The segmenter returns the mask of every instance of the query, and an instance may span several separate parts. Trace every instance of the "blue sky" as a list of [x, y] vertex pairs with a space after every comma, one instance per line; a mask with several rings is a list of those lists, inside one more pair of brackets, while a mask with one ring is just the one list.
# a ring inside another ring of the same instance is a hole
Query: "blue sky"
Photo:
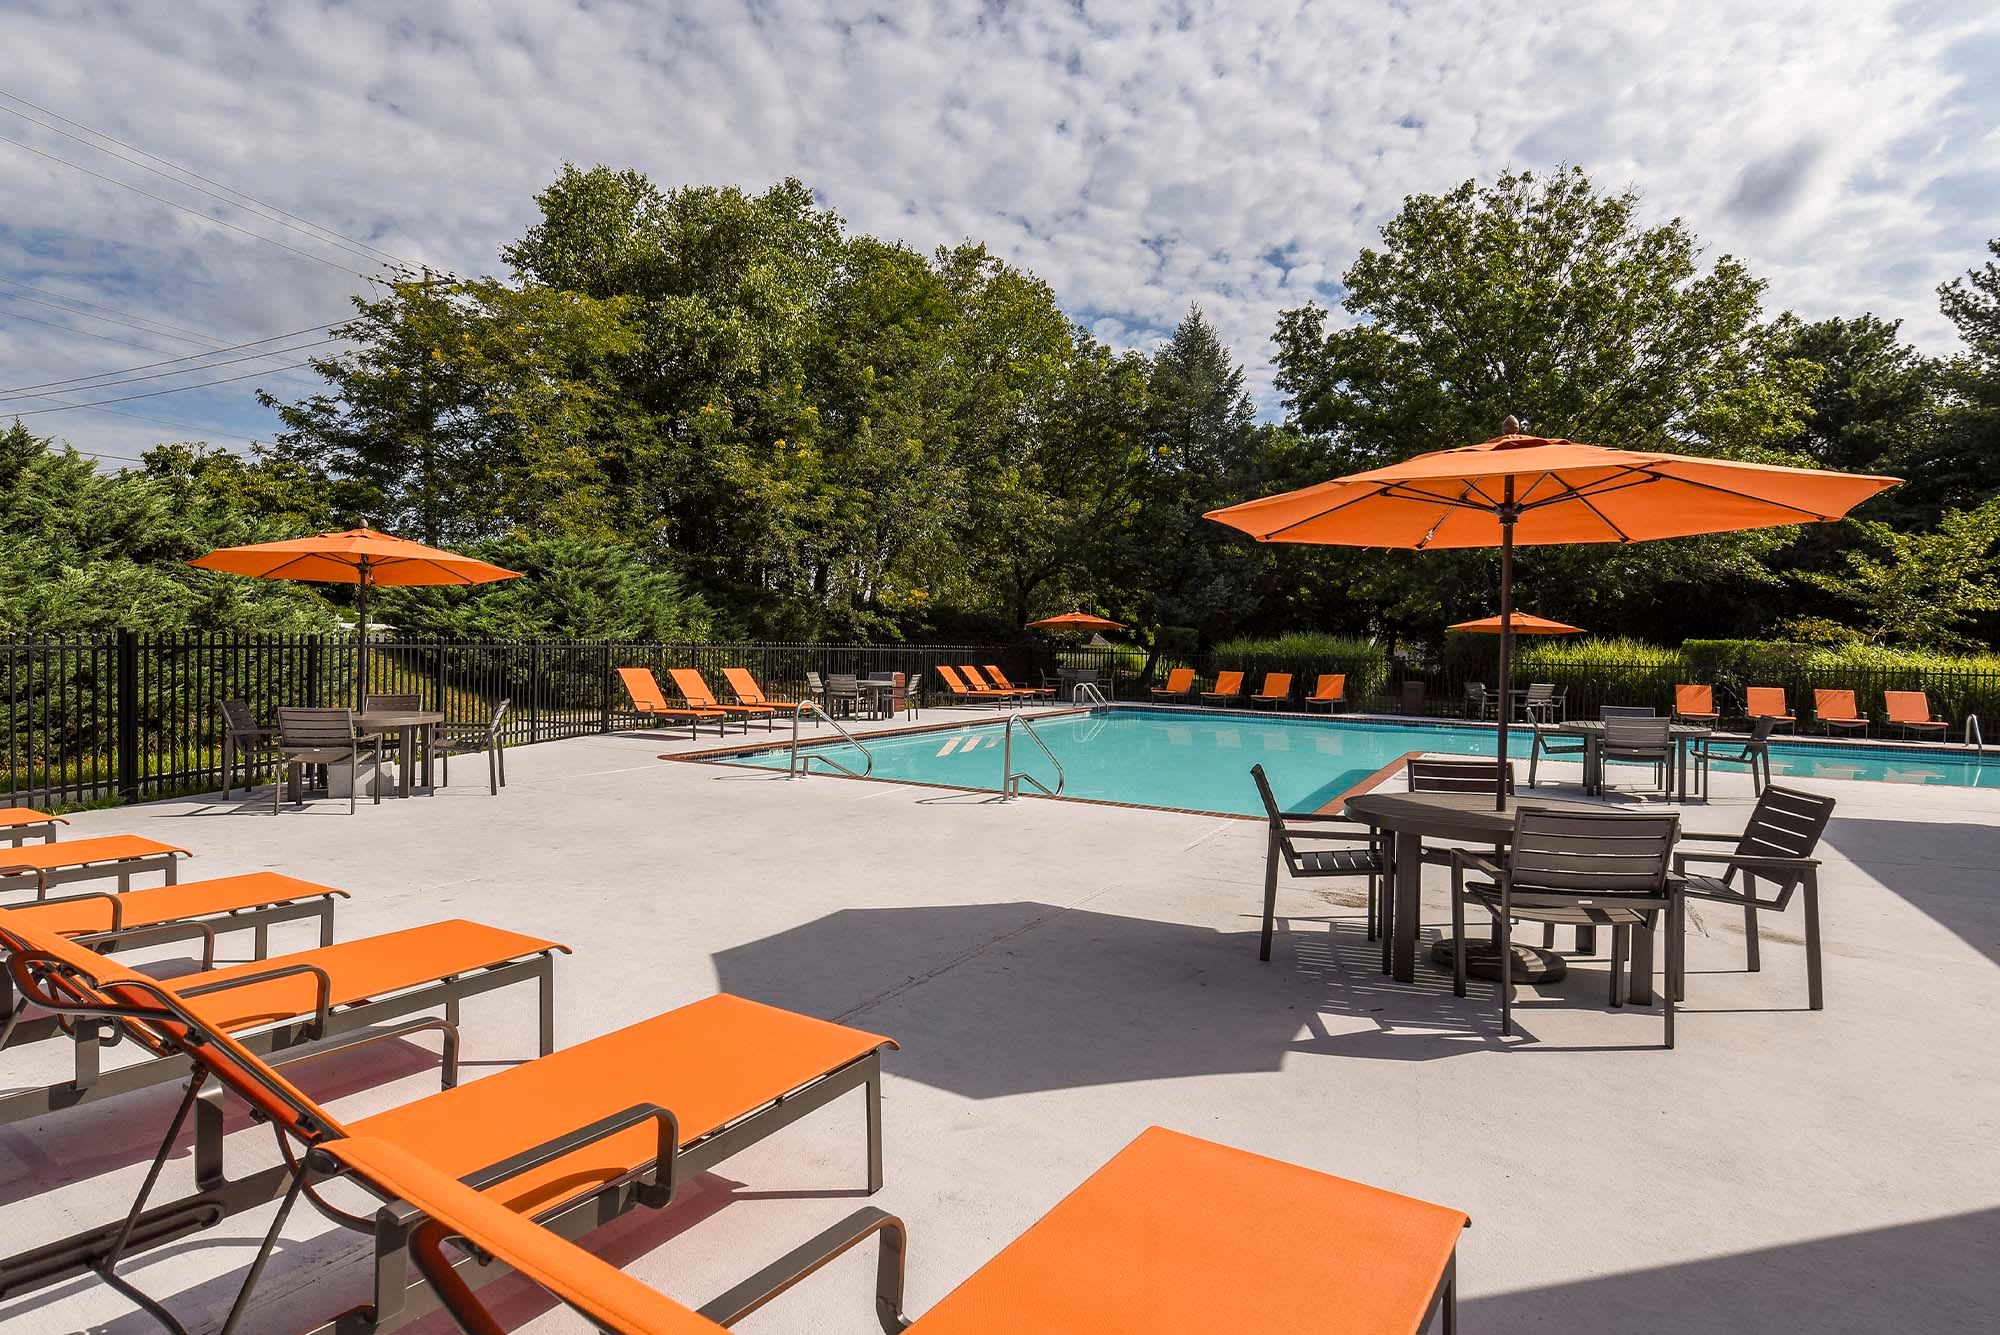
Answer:
[[[1084, 3], [588, 0], [151, 4], [12, 0], [0, 22], [11, 60], [0, 89], [390, 254], [466, 273], [497, 270], [496, 249], [530, 220], [531, 197], [565, 160], [639, 167], [661, 182], [764, 183], [796, 173], [856, 227], [924, 247], [977, 238], [1051, 282], [1073, 315], [1113, 344], [1143, 347], [1199, 303], [1245, 361], [1261, 403], [1271, 409], [1267, 341], [1277, 310], [1337, 292], [1337, 276], [1408, 193], [1444, 190], [1469, 177], [1575, 161], [1605, 187], [1637, 186], [1654, 218], [1675, 217], [1770, 281], [1769, 309], [1895, 317], [1922, 347], [1950, 350], [1933, 287], [1979, 261], [2000, 214], [2000, 10], [1989, 3], [1532, 3]], [[301, 395], [311, 334], [209, 359], [300, 349], [102, 390], [65, 383], [57, 400], [17, 392], [339, 320], [368, 259], [222, 204], [55, 132], [68, 128], [17, 100], [1, 100], [0, 182], [0, 413], [57, 407], [236, 376], [229, 384], [116, 404], [120, 411], [35, 412], [23, 421], [105, 455], [132, 456], [153, 440], [198, 437], [236, 446], [271, 429], [253, 391]], [[86, 174], [57, 157], [310, 253], [312, 260]]]

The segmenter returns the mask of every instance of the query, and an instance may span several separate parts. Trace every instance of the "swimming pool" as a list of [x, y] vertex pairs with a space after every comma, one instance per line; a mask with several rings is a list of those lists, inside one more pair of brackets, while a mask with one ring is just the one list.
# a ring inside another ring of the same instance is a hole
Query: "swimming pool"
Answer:
[[[1280, 803], [1289, 810], [1315, 810], [1383, 767], [1414, 751], [1491, 756], [1495, 737], [1490, 728], [1396, 721], [1258, 716], [1234, 712], [1115, 707], [1034, 721], [1035, 729], [1060, 761], [1066, 778], [1062, 795], [1146, 806], [1249, 815], [1262, 813], [1248, 770], [1261, 762]], [[2000, 757], [1984, 767], [1972, 756], [1917, 747], [1868, 747], [1795, 741], [1772, 744], [1772, 769], [1776, 775], [2000, 788]], [[874, 756], [873, 777], [998, 792], [1003, 774], [1003, 724], [986, 723], [866, 740]], [[1054, 787], [1055, 769], [1029, 738], [1016, 731], [1013, 749], [1014, 766]], [[789, 763], [784, 750], [727, 757], [735, 763], [782, 769]], [[1532, 738], [1524, 729], [1510, 734], [1510, 754], [1525, 762]], [[859, 756], [838, 741], [820, 745], [858, 768]]]

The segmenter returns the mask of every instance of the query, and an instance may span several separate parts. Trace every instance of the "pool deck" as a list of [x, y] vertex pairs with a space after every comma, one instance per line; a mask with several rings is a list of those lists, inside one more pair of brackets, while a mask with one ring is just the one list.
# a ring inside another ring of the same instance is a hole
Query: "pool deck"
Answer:
[[[1460, 1247], [1463, 1331], [1986, 1332], [2000, 1327], [1991, 1267], [2000, 1233], [2000, 791], [1801, 780], [1841, 800], [1823, 855], [1827, 1009], [1807, 1011], [1798, 913], [1766, 919], [1763, 972], [1743, 973], [1741, 921], [1697, 907], [1678, 1049], [1662, 1051], [1657, 1010], [1605, 1007], [1603, 959], [1581, 961], [1544, 996], [1522, 991], [1517, 1038], [1501, 1043], [1490, 984], [1462, 1002], [1427, 964], [1413, 986], [1386, 981], [1361, 927], [1360, 884], [1284, 882], [1275, 958], [1255, 959], [1265, 833], [1254, 821], [705, 766], [660, 761], [694, 743], [623, 733], [511, 750], [509, 789], [490, 799], [476, 762], [437, 797], [271, 814], [268, 799], [180, 800], [77, 815], [65, 838], [131, 831], [194, 848], [182, 879], [274, 868], [353, 891], [337, 917], [342, 938], [459, 915], [564, 941], [577, 952], [556, 964], [558, 1042], [573, 1042], [723, 989], [895, 1036], [904, 1047], [886, 1058], [887, 1186], [872, 1200], [910, 1225], [909, 1300], [919, 1314], [1147, 1125], [1162, 1124], [1465, 1209], [1474, 1220]], [[671, 1211], [633, 1214], [592, 1236], [592, 1247], [648, 1282], [699, 1304], [861, 1203], [861, 1112], [853, 1094], [696, 1179]], [[128, 1202], [175, 1097], [164, 1087], [0, 1130], [0, 1199], [9, 1249], [113, 1217]], [[244, 1329], [293, 1335], [365, 1299], [365, 1242], [300, 1209]], [[265, 1210], [139, 1258], [127, 1273], [200, 1330], [218, 1323]], [[746, 1334], [872, 1332], [872, 1257], [850, 1255], [739, 1325]], [[434, 1065], [415, 1045], [312, 1065], [299, 1079], [342, 1116], [358, 1116], [434, 1089]], [[0, 1303], [5, 1332], [143, 1332], [157, 1328], [101, 1282], [80, 1279]], [[501, 993], [465, 1004], [467, 1077], [533, 1054], [533, 1002]], [[585, 1328], [524, 1285], [507, 1280], [504, 1324], [541, 1333]], [[1752, 798], [1733, 773], [1687, 819], [1692, 828], [1738, 829]], [[0, 1080], [13, 1085], [53, 1069], [59, 1045], [0, 1055]], [[230, 1136], [231, 1160], [271, 1161], [270, 1131], [246, 1125]], [[1424, 901], [1427, 936], [1449, 917], [1442, 872], [1430, 872]], [[187, 1186], [185, 1153], [167, 1168], [168, 1191]], [[979, 710], [936, 710], [922, 721], [970, 722]]]

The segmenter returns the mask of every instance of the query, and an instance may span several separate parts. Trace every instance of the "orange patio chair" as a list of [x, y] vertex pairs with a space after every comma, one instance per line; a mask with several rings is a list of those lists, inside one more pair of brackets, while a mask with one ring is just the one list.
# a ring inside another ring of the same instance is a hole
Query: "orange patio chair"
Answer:
[[1271, 705], [1274, 709], [1284, 703], [1289, 703], [1293, 678], [1293, 674], [1273, 672], [1266, 675], [1261, 691], [1251, 697], [1254, 703]]
[[801, 709], [807, 702], [766, 697], [758, 684], [745, 668], [738, 667], [725, 667], [723, 671], [725, 678], [738, 701], [742, 704], [760, 706], [791, 712]]
[[749, 718], [762, 718], [768, 729], [775, 726], [774, 720], [777, 710], [774, 706], [743, 703], [725, 704], [717, 699], [699, 672], [691, 668], [672, 668], [668, 673], [690, 708], [742, 718], [747, 733]]
[[691, 738], [698, 737], [699, 726], [706, 723], [717, 727], [719, 733], [725, 733], [729, 715], [723, 711], [669, 706], [652, 670], [642, 667], [620, 667], [617, 671], [629, 697], [634, 713], [645, 718], [684, 720], [690, 728]]
[[1164, 685], [1152, 688], [1151, 693], [1157, 699], [1172, 700], [1176, 699], [1185, 700], [1191, 698], [1194, 693], [1195, 674], [1193, 668], [1184, 667], [1171, 670]]
[[1857, 732], [1866, 735], [1868, 720], [1858, 712], [1854, 692], [1850, 689], [1823, 689], [1814, 690], [1815, 704], [1815, 720], [1825, 732]]
[[1764, 717], [1772, 718], [1774, 727], [1793, 727], [1797, 721], [1788, 711], [1788, 702], [1783, 688], [1751, 686], [1745, 689], [1746, 714], [1753, 720]]
[[1714, 725], [1720, 717], [1714, 707], [1712, 687], [1707, 685], [1681, 684], [1675, 687], [1675, 720], [1691, 724]]
[[53, 886], [103, 878], [116, 878], [120, 892], [130, 890], [133, 876], [159, 871], [168, 886], [177, 882], [177, 860], [192, 855], [186, 849], [139, 835], [118, 834], [11, 848], [0, 856], [0, 891], [35, 887], [39, 899]]
[[[882, 1328], [920, 1335], [1012, 1335], [1016, 1332], [1145, 1332], [1149, 1335], [1210, 1335], [1217, 1330], [1415, 1335], [1441, 1313], [1444, 1330], [1456, 1330], [1455, 1248], [1469, 1217], [1456, 1210], [1158, 1127], [1149, 1128], [914, 1322], [903, 1315], [908, 1230], [901, 1219], [875, 1208], [859, 1210], [699, 1310], [683, 1306], [566, 1239], [511, 1211], [400, 1146], [360, 1134], [326, 1142], [324, 1154], [382, 1200], [407, 1204], [425, 1220], [410, 1240], [410, 1256], [465, 1331], [500, 1331], [446, 1245], [459, 1239], [542, 1288], [592, 1327], [619, 1335], [718, 1335], [837, 1256], [880, 1236], [874, 1307]], [[1191, 1181], [1203, 1185], [1199, 1203], [1187, 1197]]]
[[[13, 952], [8, 964], [12, 984], [32, 1000], [41, 1001], [38, 987], [24, 972], [52, 960], [103, 983], [128, 982], [185, 1006], [209, 1034], [236, 1034], [245, 1046], [260, 1053], [279, 1052], [309, 1043], [327, 1044], [366, 1028], [368, 1034], [346, 1047], [396, 1034], [441, 1028], [431, 1012], [454, 1012], [462, 999], [517, 982], [539, 983], [542, 1050], [553, 1048], [553, 954], [568, 949], [557, 943], [463, 920], [445, 921], [295, 953], [157, 980], [125, 968], [28, 913], [0, 908], [0, 949]], [[101, 1046], [95, 1025], [69, 1026], [75, 1049], [74, 1079], [0, 1095], [0, 1126], [177, 1078], [187, 1071], [186, 1062], [165, 1058], [100, 1069]], [[23, 1018], [17, 1012], [5, 1033], [9, 1048], [63, 1034], [60, 1013]], [[446, 1081], [455, 1081], [455, 1037], [447, 1039]], [[414, 1014], [425, 1018], [401, 1027], [383, 1023]]]
[[1345, 674], [1320, 674], [1314, 692], [1305, 698], [1304, 702], [1309, 708], [1314, 705], [1326, 705], [1330, 714], [1336, 705], [1345, 704]]
[[1932, 713], [1925, 691], [1910, 691], [1884, 691], [1884, 703], [1887, 723], [1900, 729], [1906, 738], [1912, 735], [1943, 738], [1949, 735], [1950, 720]]
[[936, 670], [946, 687], [946, 693], [957, 702], [976, 701], [1004, 702], [1014, 698], [1010, 692], [997, 691], [984, 685], [983, 681], [976, 687], [967, 684], [967, 680], [960, 678], [958, 670], [946, 665], [938, 664]]
[[[275, 1221], [249, 1266], [246, 1299], [305, 1182], [340, 1167], [321, 1153], [349, 1135], [389, 1147], [453, 1179], [469, 1179], [468, 1191], [495, 1210], [581, 1231], [641, 1205], [665, 1206], [677, 1180], [705, 1170], [852, 1090], [865, 1090], [868, 1190], [881, 1187], [880, 1054], [893, 1040], [727, 995], [710, 997], [587, 1041], [345, 1124], [289, 1081], [268, 1059], [216, 1021], [210, 1003], [107, 961], [0, 911], [0, 947], [11, 950], [17, 979], [35, 1002], [67, 1017], [108, 1022], [193, 1076], [182, 1118], [206, 1080], [243, 1099], [287, 1144], [283, 1162], [222, 1180], [222, 1118], [197, 1119], [193, 1159], [216, 1172], [193, 1197], [144, 1209], [162, 1163], [181, 1149], [169, 1133], [133, 1209], [141, 1224], [126, 1240], [123, 1220], [0, 1262], [11, 1294], [94, 1270], [109, 1277], [119, 1258], [283, 1197]], [[375, 1301], [385, 1323], [408, 1317], [405, 1224], [377, 1215]], [[378, 1323], [368, 1309], [341, 1316], [342, 1329], [369, 1330]]]
[[1053, 699], [1056, 691], [1051, 687], [1016, 687], [996, 665], [984, 665], [984, 670], [994, 687], [1001, 690], [1014, 691], [1027, 698], [1046, 698]]
[[47, 843], [57, 842], [58, 834], [57, 826], [69, 824], [65, 818], [26, 807], [0, 807], [0, 839], [4, 839], [12, 846], [19, 847], [31, 838], [38, 838]]
[[1219, 673], [1213, 690], [1200, 692], [1202, 701], [1221, 704], [1240, 699], [1244, 688], [1244, 673], [1240, 671], [1224, 671]]

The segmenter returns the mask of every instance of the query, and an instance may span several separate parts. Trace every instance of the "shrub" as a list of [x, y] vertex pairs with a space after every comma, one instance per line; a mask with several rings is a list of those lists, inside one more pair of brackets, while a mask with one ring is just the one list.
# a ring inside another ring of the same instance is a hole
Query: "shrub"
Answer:
[[1383, 646], [1368, 638], [1316, 632], [1299, 632], [1273, 637], [1238, 637], [1220, 642], [1201, 660], [1169, 665], [1163, 657], [1161, 667], [1189, 665], [1208, 675], [1219, 669], [1242, 669], [1249, 687], [1256, 690], [1266, 672], [1291, 672], [1294, 677], [1294, 692], [1310, 692], [1320, 673], [1345, 673], [1347, 699], [1362, 703], [1385, 693], [1389, 678], [1389, 662]]

